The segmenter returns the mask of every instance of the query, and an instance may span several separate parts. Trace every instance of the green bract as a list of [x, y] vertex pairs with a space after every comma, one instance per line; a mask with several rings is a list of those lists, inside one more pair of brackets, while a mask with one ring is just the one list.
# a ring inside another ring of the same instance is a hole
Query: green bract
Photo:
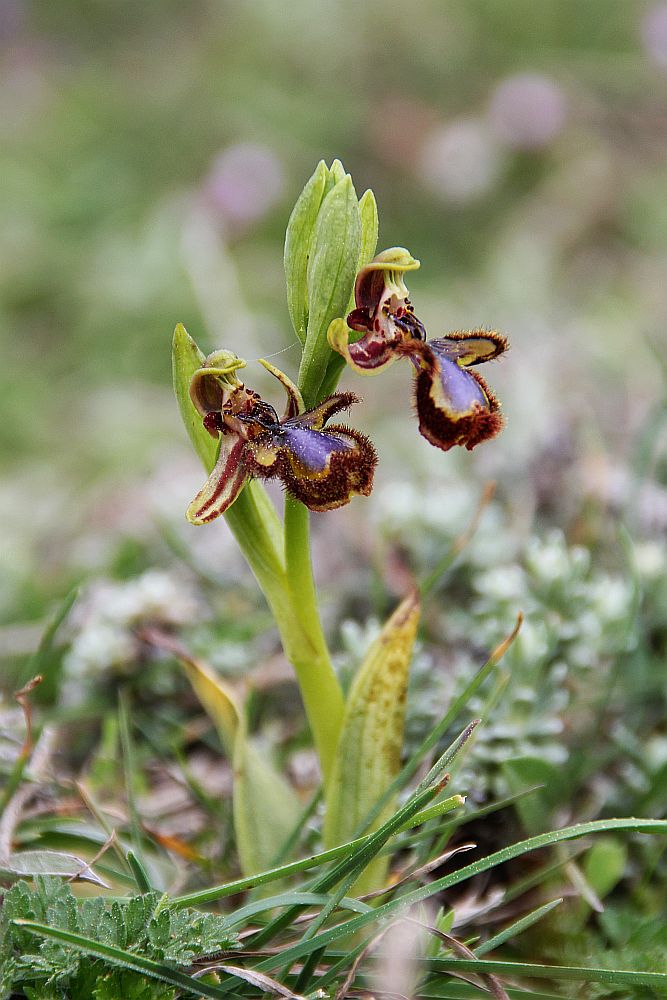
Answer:
[[311, 244], [315, 225], [329, 177], [329, 172], [324, 161], [320, 161], [315, 171], [307, 183], [297, 201], [290, 217], [286, 233], [284, 256], [284, 266], [286, 279], [288, 309], [294, 329], [301, 343], [305, 343], [308, 318], [308, 308], [307, 271]]
[[332, 320], [344, 311], [348, 303], [355, 277], [361, 244], [361, 224], [358, 201], [351, 178], [347, 174], [325, 197], [317, 217], [310, 248], [307, 273], [308, 322], [299, 376], [299, 384], [307, 405], [317, 402], [330, 353], [326, 338], [327, 329]]

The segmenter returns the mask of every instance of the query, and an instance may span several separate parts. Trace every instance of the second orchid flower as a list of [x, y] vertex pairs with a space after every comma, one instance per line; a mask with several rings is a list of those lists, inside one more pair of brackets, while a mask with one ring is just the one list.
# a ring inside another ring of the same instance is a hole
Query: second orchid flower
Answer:
[[[498, 357], [508, 348], [506, 337], [494, 331], [454, 332], [438, 339], [427, 341], [426, 330], [414, 312], [403, 276], [405, 272], [419, 268], [419, 263], [402, 247], [383, 251], [358, 273], [355, 285], [355, 307], [344, 320], [334, 320], [328, 331], [329, 344], [360, 374], [374, 374], [404, 356], [410, 357], [415, 369], [414, 393], [420, 432], [431, 444], [445, 451], [458, 444], [472, 450], [476, 445], [497, 435], [503, 424], [498, 401], [481, 376], [470, 367]], [[355, 342], [350, 342], [350, 330], [364, 334]]]

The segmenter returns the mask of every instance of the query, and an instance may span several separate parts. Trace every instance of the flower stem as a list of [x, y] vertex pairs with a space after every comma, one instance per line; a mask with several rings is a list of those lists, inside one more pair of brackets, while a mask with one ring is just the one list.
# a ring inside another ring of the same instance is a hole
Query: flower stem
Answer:
[[228, 524], [262, 590], [266, 593], [267, 588], [272, 589], [276, 581], [285, 575], [285, 564], [282, 527], [275, 509], [262, 485], [255, 480], [251, 480], [225, 514]]
[[276, 512], [262, 485], [252, 480], [226, 513], [226, 519], [241, 549], [263, 592], [277, 625], [286, 656], [295, 669], [310, 726], [318, 753], [325, 783], [330, 773], [342, 723], [344, 705], [342, 692], [334, 671], [320, 621], [310, 556], [309, 513], [302, 504], [290, 498], [286, 500], [284, 535]]
[[325, 784], [329, 776], [338, 743], [344, 712], [344, 700], [342, 691], [333, 667], [321, 624], [312, 568], [310, 549], [309, 512], [305, 505], [287, 496], [285, 507], [285, 555], [287, 579], [293, 605], [299, 618], [306, 642], [300, 644], [291, 658], [298, 677], [306, 710], [320, 758]]

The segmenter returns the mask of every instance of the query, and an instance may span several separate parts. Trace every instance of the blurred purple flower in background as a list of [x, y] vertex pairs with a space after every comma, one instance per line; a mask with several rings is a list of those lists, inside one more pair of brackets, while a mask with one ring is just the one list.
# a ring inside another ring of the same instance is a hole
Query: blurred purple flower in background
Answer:
[[499, 83], [492, 95], [488, 113], [490, 127], [498, 140], [510, 147], [518, 149], [539, 149], [551, 143], [561, 132], [565, 124], [567, 113], [567, 104], [564, 92], [556, 82], [545, 76], [535, 73], [521, 73], [507, 78]]
[[417, 173], [426, 188], [443, 200], [464, 204], [484, 196], [495, 184], [501, 174], [502, 160], [500, 152], [485, 123], [480, 119], [471, 117], [435, 127], [426, 138], [422, 146], [417, 165]]
[[0, 44], [14, 41], [23, 30], [25, 22], [25, 5], [23, 0], [0, 0]]
[[[413, 96], [391, 95], [373, 102], [369, 110], [368, 131], [370, 146], [376, 154], [385, 162], [403, 169], [413, 170], [425, 138], [437, 124], [440, 118], [438, 110]], [[392, 128], [388, 129], [387, 124], [390, 120]]]
[[285, 186], [283, 167], [275, 152], [266, 145], [251, 143], [240, 143], [227, 147], [215, 160], [204, 187], [207, 200], [224, 223], [234, 232], [243, 231], [266, 215], [282, 197]]
[[641, 39], [647, 54], [654, 63], [663, 69], [667, 69], [667, 3], [662, 2], [651, 7], [644, 16], [641, 23]]

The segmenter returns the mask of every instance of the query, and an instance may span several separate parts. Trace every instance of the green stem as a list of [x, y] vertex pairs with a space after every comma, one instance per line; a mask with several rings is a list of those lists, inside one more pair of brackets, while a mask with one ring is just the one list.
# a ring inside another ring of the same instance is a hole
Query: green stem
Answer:
[[[265, 597], [278, 627], [285, 653], [296, 672], [325, 780], [329, 774], [337, 744], [343, 713], [343, 697], [333, 669], [321, 626], [310, 560], [308, 511], [300, 505], [287, 500], [285, 531], [274, 506], [260, 483], [253, 479], [245, 487], [224, 516]], [[217, 450], [190, 398], [189, 388], [193, 375], [205, 362], [204, 355], [179, 323], [174, 333], [173, 350], [173, 368], [174, 388], [182, 418], [197, 452], [209, 475], [215, 463]]]
[[310, 558], [308, 511], [303, 505], [288, 498], [286, 504], [284, 534], [274, 507], [261, 484], [251, 481], [226, 514], [227, 521], [241, 549], [263, 592], [277, 625], [286, 656], [295, 669], [325, 782], [329, 776], [342, 723], [344, 705], [342, 692], [333, 668], [320, 621]]
[[285, 554], [287, 579], [293, 605], [300, 620], [307, 643], [302, 644], [292, 660], [298, 677], [306, 710], [319, 754], [325, 782], [329, 777], [341, 730], [344, 710], [343, 693], [335, 673], [321, 625], [310, 553], [309, 512], [303, 504], [287, 496], [285, 508]]
[[272, 589], [277, 581], [285, 575], [285, 565], [282, 527], [274, 507], [261, 484], [252, 479], [246, 486], [226, 513], [225, 518], [262, 590]]

